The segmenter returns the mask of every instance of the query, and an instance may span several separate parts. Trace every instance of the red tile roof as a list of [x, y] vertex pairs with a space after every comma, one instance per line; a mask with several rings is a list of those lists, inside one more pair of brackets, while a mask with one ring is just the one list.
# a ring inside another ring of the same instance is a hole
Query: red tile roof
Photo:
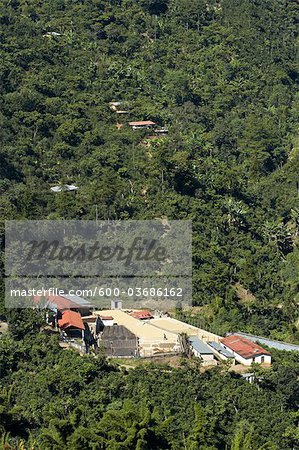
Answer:
[[59, 328], [64, 329], [71, 327], [77, 328], [83, 330], [85, 329], [80, 313], [74, 312], [76, 311], [67, 310], [62, 313], [62, 318], [58, 320], [58, 322]]
[[[64, 297], [61, 295], [54, 295], [50, 294], [46, 291], [44, 299], [49, 306], [53, 305], [52, 306], [61, 311], [65, 309], [78, 308], [76, 309], [88, 308], [88, 305], [83, 305], [78, 302], [78, 303], [75, 301], [68, 298]], [[33, 297], [33, 301], [38, 305], [41, 301], [43, 297], [39, 296], [40, 295], [36, 295]]]
[[132, 126], [143, 126], [156, 125], [156, 123], [152, 121], [132, 121], [134, 122], [129, 122], [129, 125]]
[[153, 316], [148, 310], [145, 310], [141, 311], [136, 311], [131, 313], [130, 315], [135, 318], [138, 319], [149, 319], [153, 318]]
[[246, 359], [249, 359], [256, 356], [265, 355], [270, 355], [269, 352], [258, 345], [247, 339], [243, 337], [236, 335], [231, 335], [221, 340], [222, 344], [241, 356]]
[[[73, 308], [77, 308], [77, 309], [81, 308], [81, 306], [73, 301], [70, 300], [64, 297], [56, 295], [49, 295], [47, 292], [45, 297], [46, 301], [46, 302], [50, 303], [59, 310], [63, 310]], [[42, 298], [41, 296], [34, 296], [33, 301], [38, 304], [41, 302]]]
[[100, 316], [101, 320], [113, 320], [115, 319], [111, 316]]

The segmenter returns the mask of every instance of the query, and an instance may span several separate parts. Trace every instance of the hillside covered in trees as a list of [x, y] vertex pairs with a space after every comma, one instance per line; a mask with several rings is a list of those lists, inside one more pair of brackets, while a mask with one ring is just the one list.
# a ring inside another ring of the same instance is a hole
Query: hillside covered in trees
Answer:
[[[189, 219], [193, 220], [194, 264], [194, 304], [204, 306], [201, 317], [207, 316], [206, 325], [221, 333], [238, 326], [249, 331], [286, 339], [297, 339], [299, 253], [297, 243], [299, 228], [299, 160], [296, 124], [298, 117], [298, 86], [297, 47], [298, 3], [291, 0], [224, 0], [219, 2], [198, 0], [87, 1], [57, 0], [39, 2], [35, 0], [12, 0], [1, 3], [1, 128], [0, 209], [2, 219], [94, 219], [97, 210], [99, 219], [150, 219], [163, 216], [173, 219]], [[130, 130], [128, 120], [153, 120], [169, 128], [167, 137], [143, 143], [146, 133]], [[80, 187], [76, 194], [68, 192], [54, 193], [49, 188], [60, 183], [75, 184]], [[119, 117], [109, 107], [109, 101], [124, 101], [130, 113]], [[236, 284], [251, 292], [251, 302], [239, 297]]]
[[24, 310], [22, 314], [22, 322], [26, 327], [20, 325], [20, 320], [11, 320], [10, 335], [0, 339], [1, 390], [0, 395], [0, 447], [6, 450], [94, 450], [98, 449], [123, 450], [297, 450], [299, 446], [298, 422], [299, 390], [299, 359], [297, 353], [273, 352], [274, 362], [271, 370], [256, 368], [256, 382], [252, 385], [231, 371], [225, 364], [201, 374], [197, 361], [183, 360], [179, 368], [150, 364], [140, 364], [137, 368], [128, 370], [109, 364], [102, 358], [97, 359], [90, 355], [81, 356], [74, 350], [64, 350], [59, 347], [57, 336], [48, 336], [44, 330], [37, 334], [37, 317]]
[[[0, 202], [1, 236], [5, 219], [109, 219], [190, 219], [193, 223], [193, 298], [197, 313], [180, 312], [185, 320], [220, 334], [236, 329], [298, 343], [299, 267], [299, 240], [298, 35], [299, 7], [295, 0], [4, 0], [0, 4], [0, 137]], [[10, 334], [0, 339], [0, 430], [4, 446], [22, 439], [34, 449], [110, 449], [291, 450], [299, 448], [298, 419], [298, 388], [299, 363], [297, 356], [277, 355], [273, 371], [262, 375], [258, 387], [217, 369], [201, 376], [197, 368], [185, 366], [171, 371], [147, 367], [124, 373], [106, 362], [61, 351], [54, 338], [31, 333], [33, 319], [5, 310], [1, 296], [1, 314], [10, 320]], [[152, 120], [170, 131], [164, 136], [149, 140], [147, 131], [134, 131], [127, 125], [130, 120]], [[50, 187], [72, 183], [80, 188], [75, 192], [53, 192]], [[120, 100], [129, 113], [117, 114], [108, 104]]]

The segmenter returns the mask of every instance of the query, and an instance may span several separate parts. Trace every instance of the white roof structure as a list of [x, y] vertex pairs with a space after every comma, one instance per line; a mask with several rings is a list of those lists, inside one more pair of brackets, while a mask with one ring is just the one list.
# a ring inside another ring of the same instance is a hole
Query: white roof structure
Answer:
[[66, 184], [64, 185], [60, 185], [49, 188], [54, 192], [69, 191], [75, 191], [79, 189], [80, 188], [74, 185], [70, 185]]
[[52, 31], [48, 32], [45, 32], [47, 33], [43, 34], [44, 37], [59, 36], [61, 36], [61, 33], [56, 32]]
[[156, 134], [157, 133], [161, 133], [159, 134], [168, 133], [168, 129], [164, 127], [160, 127], [162, 128], [158, 128], [154, 130]]

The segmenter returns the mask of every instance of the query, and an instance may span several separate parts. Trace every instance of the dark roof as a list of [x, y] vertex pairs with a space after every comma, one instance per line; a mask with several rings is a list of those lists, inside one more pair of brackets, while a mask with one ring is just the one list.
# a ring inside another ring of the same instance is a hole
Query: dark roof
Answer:
[[126, 327], [122, 326], [115, 325], [110, 327], [105, 327], [101, 337], [102, 341], [105, 351], [108, 356], [135, 356], [138, 351], [138, 341], [136, 336], [130, 331]]
[[102, 335], [102, 339], [111, 341], [112, 340], [120, 340], [120, 341], [133, 339], [136, 340], [136, 336], [129, 330], [125, 327], [121, 325], [115, 325], [111, 326], [105, 327]]
[[235, 335], [231, 335], [221, 340], [221, 343], [226, 346], [239, 355], [244, 358], [247, 359], [262, 355], [270, 355], [269, 352], [258, 345], [247, 339], [241, 336]]

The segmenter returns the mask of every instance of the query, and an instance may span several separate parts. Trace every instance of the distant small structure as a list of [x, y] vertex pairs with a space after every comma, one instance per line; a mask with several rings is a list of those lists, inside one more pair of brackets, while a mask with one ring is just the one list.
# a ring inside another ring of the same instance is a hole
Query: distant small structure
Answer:
[[244, 374], [240, 374], [243, 379], [248, 382], [252, 384], [253, 382], [254, 384], [255, 378], [255, 374], [253, 373], [242, 373]]
[[99, 340], [98, 343], [103, 345], [105, 352], [108, 357], [118, 358], [122, 357], [131, 358], [137, 357], [139, 353], [138, 344], [138, 339], [136, 335], [124, 326], [115, 324], [113, 327], [105, 327]]
[[120, 300], [111, 300], [111, 309], [122, 309], [122, 301]]
[[159, 135], [162, 134], [166, 134], [170, 131], [168, 129], [164, 127], [161, 127], [156, 129], [155, 128], [154, 132]]
[[110, 109], [116, 113], [117, 114], [125, 114], [129, 113], [129, 111], [124, 109], [120, 109], [120, 107], [125, 103], [122, 101], [117, 101], [115, 102], [111, 102], [109, 103]]
[[57, 192], [68, 191], [76, 191], [80, 188], [74, 185], [70, 185], [66, 184], [64, 185], [60, 185], [49, 188], [54, 192], [57, 193]]
[[134, 122], [129, 122], [129, 126], [131, 126], [133, 130], [145, 129], [149, 129], [152, 128], [157, 125], [155, 122], [151, 121], [132, 121]]
[[120, 105], [121, 107], [122, 102], [120, 101], [116, 101], [118, 102], [110, 102], [109, 105], [111, 110], [115, 111], [117, 110]]
[[57, 37], [62, 35], [61, 33], [52, 31], [50, 31], [45, 33], [44, 32], [43, 37]]

